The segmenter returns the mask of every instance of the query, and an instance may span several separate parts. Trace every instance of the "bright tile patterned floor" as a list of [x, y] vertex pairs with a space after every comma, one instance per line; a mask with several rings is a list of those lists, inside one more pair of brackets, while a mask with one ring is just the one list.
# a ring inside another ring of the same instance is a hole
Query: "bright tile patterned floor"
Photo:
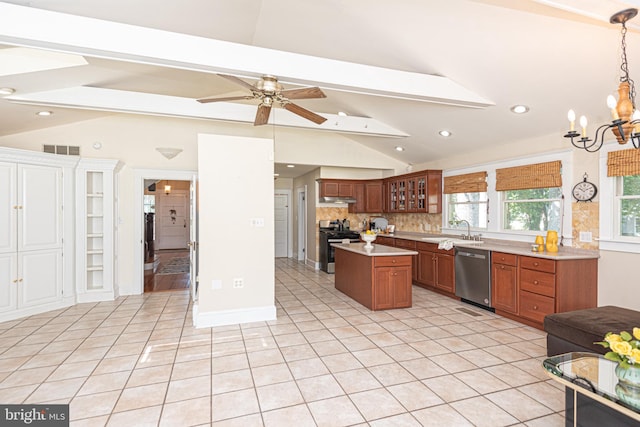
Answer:
[[333, 277], [290, 260], [276, 260], [277, 321], [206, 329], [193, 329], [188, 291], [167, 292], [120, 298], [112, 303], [80, 304], [67, 309], [0, 324], [0, 403], [71, 403], [72, 426], [319, 426], [369, 425], [374, 426], [564, 426], [562, 389], [546, 376], [540, 364], [545, 355], [545, 333], [414, 286], [412, 309], [372, 312], [333, 289]]

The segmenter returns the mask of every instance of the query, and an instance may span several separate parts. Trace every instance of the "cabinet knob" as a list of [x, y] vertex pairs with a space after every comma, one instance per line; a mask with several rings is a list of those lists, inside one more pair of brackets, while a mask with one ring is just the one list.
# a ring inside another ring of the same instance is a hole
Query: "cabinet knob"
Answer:
[[538, 310], [538, 306], [536, 305], [534, 305], [533, 308], [534, 310]]
[[23, 279], [21, 278], [17, 281], [19, 282], [23, 282]]
[[398, 261], [394, 259], [393, 258], [392, 263], [396, 263]]
[[18, 279], [16, 279], [11, 282], [13, 283], [17, 283], [18, 281]]
[[538, 285], [539, 281], [538, 283], [538, 280], [534, 280], [533, 283], [534, 285]]
[[505, 266], [500, 266], [500, 267], [503, 271], [505, 268]]
[[538, 262], [534, 262], [533, 265], [537, 267], [539, 264]]

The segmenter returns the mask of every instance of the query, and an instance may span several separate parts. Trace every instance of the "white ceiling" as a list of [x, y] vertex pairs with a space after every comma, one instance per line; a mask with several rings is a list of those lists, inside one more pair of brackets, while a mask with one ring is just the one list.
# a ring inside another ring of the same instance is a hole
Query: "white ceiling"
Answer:
[[[560, 1], [498, 0], [399, 0], [392, 2], [361, 0], [185, 0], [181, 1], [133, 0], [36, 0], [1, 2], [181, 33], [275, 50], [385, 68], [418, 75], [439, 75], [487, 101], [488, 107], [474, 108], [338, 90], [322, 77], [304, 83], [321, 85], [327, 99], [299, 101], [300, 105], [323, 115], [345, 111], [354, 116], [368, 117], [410, 136], [402, 138], [360, 135], [346, 135], [356, 141], [406, 163], [417, 164], [519, 140], [546, 136], [559, 139], [567, 128], [566, 113], [569, 107], [589, 117], [591, 123], [601, 123], [609, 119], [605, 99], [618, 85], [620, 27], [608, 24], [609, 16], [619, 10], [640, 5], [638, 0], [564, 0]], [[15, 87], [17, 97], [39, 92], [88, 86], [188, 98], [240, 94], [242, 89], [210, 72], [194, 71], [87, 56], [88, 65], [0, 76], [0, 87]], [[87, 119], [113, 113], [82, 108], [51, 107], [55, 115], [44, 119], [34, 116], [38, 106], [17, 104], [0, 98], [0, 136]], [[640, 24], [639, 16], [627, 38], [631, 75], [640, 73], [640, 36], [636, 29]], [[520, 103], [530, 106], [530, 112], [519, 116], [510, 112], [510, 106]], [[454, 135], [446, 140], [437, 134], [440, 129], [449, 129]], [[0, 37], [1, 47], [12, 47], [12, 40]], [[394, 151], [397, 144], [406, 148], [404, 152]], [[362, 73], [362, 81], [376, 74]], [[34, 23], [24, 22], [25, 28]]]

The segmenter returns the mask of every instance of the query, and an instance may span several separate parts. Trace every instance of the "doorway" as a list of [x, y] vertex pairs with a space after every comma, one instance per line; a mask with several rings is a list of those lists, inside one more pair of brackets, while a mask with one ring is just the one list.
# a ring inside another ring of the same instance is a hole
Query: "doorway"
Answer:
[[289, 233], [289, 203], [290, 193], [283, 191], [279, 191], [275, 193], [274, 207], [275, 211], [274, 213], [275, 245], [275, 258], [288, 257], [289, 255]]
[[[190, 207], [195, 205], [191, 199], [191, 187], [195, 181], [196, 173], [191, 171], [135, 170], [134, 184], [135, 216], [134, 232], [141, 247], [134, 253], [135, 282], [133, 286], [134, 293], [141, 294], [146, 291], [169, 290], [195, 288], [195, 280], [198, 276], [190, 271], [196, 263], [197, 254], [191, 249], [194, 245], [190, 238], [191, 233], [196, 234], [194, 229], [197, 222], [191, 219]], [[154, 256], [152, 271], [148, 271], [150, 263], [145, 270], [145, 259], [149, 254], [147, 241], [148, 215], [151, 206], [153, 206], [153, 237], [152, 242]], [[148, 191], [149, 186], [155, 184], [154, 191]], [[155, 235], [160, 231], [161, 239], [157, 240]], [[170, 185], [171, 189], [165, 189], [165, 185]], [[161, 246], [155, 246], [156, 240]], [[156, 197], [150, 198], [151, 193]], [[152, 273], [152, 279], [148, 276]]]
[[147, 180], [145, 184], [144, 208], [145, 214], [145, 240], [146, 246], [144, 280], [144, 292], [150, 292], [188, 289], [190, 284], [190, 263], [189, 242], [190, 238], [189, 209], [190, 204], [189, 197], [190, 181], [178, 180]]

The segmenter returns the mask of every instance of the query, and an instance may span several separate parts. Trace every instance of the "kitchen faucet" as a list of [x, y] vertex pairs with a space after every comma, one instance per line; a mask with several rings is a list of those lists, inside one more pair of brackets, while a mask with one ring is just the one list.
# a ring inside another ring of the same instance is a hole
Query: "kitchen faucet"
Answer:
[[451, 220], [450, 223], [451, 225], [455, 225], [457, 226], [461, 223], [466, 223], [467, 228], [467, 232], [466, 236], [465, 234], [462, 235], [463, 239], [467, 240], [472, 238], [470, 231], [470, 225], [468, 221], [463, 219], [459, 219], [461, 220]]

